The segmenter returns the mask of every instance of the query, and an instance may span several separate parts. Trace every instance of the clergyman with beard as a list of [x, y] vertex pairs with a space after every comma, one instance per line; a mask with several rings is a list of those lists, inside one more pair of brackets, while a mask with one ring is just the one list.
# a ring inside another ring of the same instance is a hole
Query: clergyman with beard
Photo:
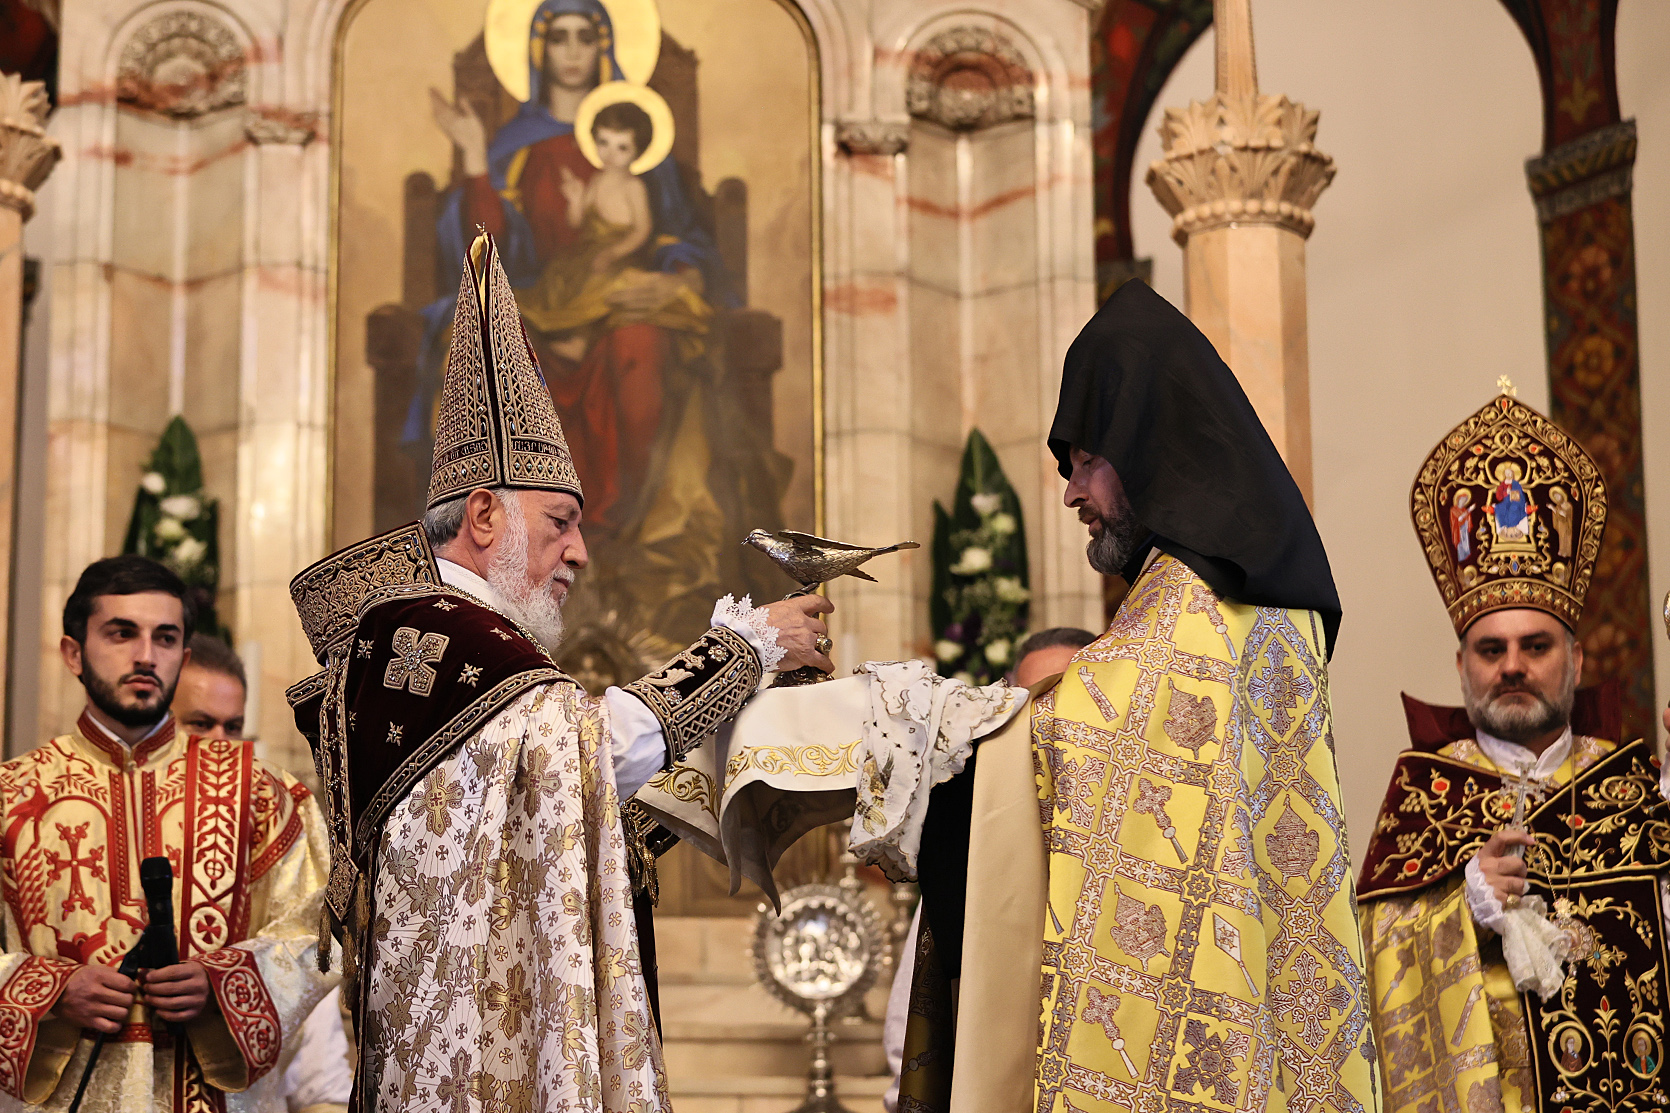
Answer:
[[[1403, 696], [1412, 747], [1400, 755], [1366, 855], [1359, 891], [1377, 1029], [1383, 1041], [1387, 1110], [1670, 1109], [1662, 1072], [1664, 1029], [1646, 1002], [1670, 1000], [1664, 957], [1664, 880], [1670, 861], [1670, 810], [1648, 740], [1619, 745], [1621, 718], [1615, 686], [1578, 690], [1585, 652], [1576, 634], [1606, 521], [1606, 487], [1592, 458], [1545, 417], [1504, 392], [1449, 433], [1425, 460], [1411, 492], [1415, 529], [1459, 640], [1456, 657], [1463, 707], [1437, 707]], [[1561, 539], [1554, 513], [1569, 502], [1579, 532], [1573, 545]], [[1448, 510], [1468, 501], [1484, 514], [1460, 518], [1458, 536]], [[1618, 1024], [1608, 1002], [1616, 1002], [1635, 1017]]]
[[633, 910], [629, 857], [636, 853], [621, 804], [736, 714], [769, 671], [812, 665], [828, 670], [827, 601], [815, 595], [756, 607], [727, 597], [716, 602], [709, 631], [659, 672], [594, 698], [553, 664], [568, 587], [590, 562], [582, 530], [583, 490], [491, 237], [482, 234], [467, 254], [442, 390], [427, 513], [419, 522], [344, 549], [297, 576], [291, 593], [325, 671], [291, 689], [298, 724], [314, 743], [332, 820], [328, 923], [342, 943], [347, 998], [362, 1037], [356, 1096], [359, 1110], [586, 1109], [609, 1113], [655, 1113], [670, 1107]]
[[[963, 805], [960, 841], [952, 818], [959, 777], [938, 787], [923, 840], [920, 880], [936, 975], [919, 959], [918, 989], [957, 980], [952, 1103], [968, 1110], [1188, 1107], [1377, 1109], [1374, 1056], [1331, 730], [1327, 668], [1341, 613], [1326, 554], [1301, 493], [1231, 371], [1190, 321], [1141, 281], [1128, 282], [1107, 301], [1069, 349], [1049, 446], [1067, 483], [1064, 502], [1088, 525], [1090, 565], [1131, 583], [1106, 632], [1076, 653], [1053, 688], [1032, 694], [1031, 753], [1040, 772], [1039, 798], [1004, 809], [982, 804], [983, 778], [1008, 743], [996, 735], [976, 747], [973, 803]], [[907, 1029], [901, 1098], [943, 1109], [949, 1044], [936, 1051], [931, 1023]], [[1018, 827], [997, 846], [988, 837], [1005, 816]], [[1036, 802], [1044, 821], [1038, 861], [1024, 848], [1038, 836]], [[1005, 931], [990, 930], [1018, 902], [1023, 912]]]
[[[255, 757], [252, 742], [189, 736], [169, 714], [195, 618], [184, 585], [172, 571], [146, 558], [130, 554], [94, 562], [83, 572], [64, 606], [61, 656], [86, 691], [87, 703], [72, 731], [0, 766], [6, 941], [0, 957], [0, 990], [7, 1012], [1, 1107], [9, 1109], [66, 1108], [80, 1081], [93, 1036], [108, 1037], [81, 1106], [90, 1111], [223, 1108], [231, 1113], [286, 1110], [282, 1057], [294, 1052], [306, 1017], [337, 980], [317, 970], [315, 936], [326, 867], [324, 818], [310, 794], [290, 774]], [[148, 922], [140, 862], [161, 855], [171, 862], [180, 962], [130, 979], [116, 969]]]

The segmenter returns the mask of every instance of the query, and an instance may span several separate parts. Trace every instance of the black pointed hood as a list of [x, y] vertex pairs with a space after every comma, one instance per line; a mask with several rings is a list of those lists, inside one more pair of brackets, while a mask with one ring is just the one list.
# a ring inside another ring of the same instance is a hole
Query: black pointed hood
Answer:
[[1138, 518], [1156, 534], [1155, 545], [1188, 564], [1218, 595], [1246, 604], [1318, 611], [1331, 657], [1342, 612], [1327, 556], [1304, 498], [1237, 380], [1206, 337], [1183, 314], [1141, 280], [1130, 280], [1108, 299], [1069, 348], [1049, 444], [1064, 477], [1070, 474], [1071, 447], [1108, 459], [1118, 474]]

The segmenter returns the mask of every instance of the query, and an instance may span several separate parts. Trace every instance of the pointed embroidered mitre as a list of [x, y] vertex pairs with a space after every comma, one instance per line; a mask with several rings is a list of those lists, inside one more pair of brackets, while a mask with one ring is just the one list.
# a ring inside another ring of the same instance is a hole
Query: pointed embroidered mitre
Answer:
[[428, 508], [481, 488], [504, 487], [566, 492], [583, 501], [581, 486], [562, 429], [520, 317], [514, 296], [491, 235], [477, 235], [465, 258], [437, 420]]
[[1585, 450], [1547, 418], [1516, 400], [1505, 383], [1505, 392], [1452, 430], [1427, 457], [1414, 482], [1411, 498], [1414, 525], [1432, 573], [1459, 636], [1478, 617], [1497, 610], [1528, 607], [1546, 611], [1576, 630], [1599, 551], [1607, 513], [1605, 485], [1597, 466]]

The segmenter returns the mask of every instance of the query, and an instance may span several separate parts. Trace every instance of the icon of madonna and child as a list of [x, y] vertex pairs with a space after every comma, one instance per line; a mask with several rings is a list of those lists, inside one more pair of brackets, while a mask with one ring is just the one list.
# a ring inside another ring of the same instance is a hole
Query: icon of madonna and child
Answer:
[[[464, 248], [477, 226], [493, 234], [586, 491], [584, 514], [594, 562], [570, 602], [570, 628], [583, 644], [588, 621], [605, 644], [579, 645], [575, 665], [613, 683], [707, 624], [713, 598], [722, 591], [781, 592], [773, 570], [746, 563], [736, 540], [757, 526], [778, 523], [792, 460], [774, 449], [769, 421], [762, 429], [727, 356], [722, 317], [741, 310], [737, 278], [722, 258], [699, 180], [672, 159], [675, 119], [666, 99], [647, 85], [663, 41], [654, 0], [492, 0], [484, 34], [488, 62], [518, 107], [495, 131], [466, 96], [451, 100], [431, 88], [433, 120], [454, 145], [458, 175], [440, 198], [435, 255], [444, 268], [437, 290], [456, 290]], [[428, 443], [455, 294], [425, 306], [421, 374], [403, 438], [417, 449]]]
[[[1488, 505], [1483, 508], [1490, 526], [1491, 551], [1505, 555], [1536, 554], [1537, 504], [1525, 485], [1523, 468], [1512, 461], [1499, 463], [1494, 470], [1495, 483], [1487, 490]], [[1474, 503], [1474, 490], [1463, 485], [1454, 491], [1449, 511], [1450, 539], [1458, 566], [1466, 565], [1474, 555], [1473, 518], [1481, 508]], [[1574, 538], [1573, 505], [1567, 492], [1559, 485], [1547, 488], [1548, 510], [1557, 556], [1566, 559], [1571, 557]]]

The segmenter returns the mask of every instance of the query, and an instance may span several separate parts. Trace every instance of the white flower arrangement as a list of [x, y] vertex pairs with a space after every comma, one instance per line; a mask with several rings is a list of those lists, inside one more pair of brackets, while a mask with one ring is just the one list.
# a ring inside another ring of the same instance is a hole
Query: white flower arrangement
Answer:
[[163, 495], [166, 490], [166, 480], [161, 474], [155, 471], [149, 471], [140, 479], [140, 485], [143, 490], [152, 495], [159, 497]]
[[195, 496], [181, 494], [162, 499], [159, 503], [159, 508], [164, 515], [187, 522], [197, 519], [202, 511], [201, 501]]
[[167, 543], [175, 542], [186, 536], [186, 531], [184, 525], [177, 517], [165, 516], [158, 520], [153, 528], [154, 533], [158, 540]]
[[984, 654], [988, 663], [997, 667], [1005, 666], [1009, 662], [1011, 653], [1011, 642], [1005, 639], [989, 642], [985, 647]]
[[948, 663], [955, 660], [962, 655], [964, 648], [961, 643], [947, 639], [939, 639], [934, 644], [934, 653], [937, 660], [942, 663]]
[[991, 516], [1001, 509], [1003, 499], [1001, 494], [992, 492], [985, 492], [972, 495], [970, 501], [974, 510], [983, 517]]
[[989, 529], [997, 536], [1004, 537], [1014, 534], [1017, 528], [1017, 522], [1013, 515], [1006, 513], [997, 513], [990, 516], [987, 524]]
[[999, 601], [1007, 603], [1024, 603], [1030, 601], [1030, 591], [1023, 585], [1018, 577], [1010, 576], [995, 577], [992, 582], [993, 592]]
[[186, 537], [175, 546], [171, 553], [172, 559], [178, 568], [185, 569], [195, 568], [205, 558], [207, 551], [207, 544], [193, 537]]
[[978, 546], [971, 546], [963, 550], [957, 563], [952, 566], [950, 570], [953, 574], [967, 576], [977, 575], [990, 569], [993, 563], [991, 551]]

